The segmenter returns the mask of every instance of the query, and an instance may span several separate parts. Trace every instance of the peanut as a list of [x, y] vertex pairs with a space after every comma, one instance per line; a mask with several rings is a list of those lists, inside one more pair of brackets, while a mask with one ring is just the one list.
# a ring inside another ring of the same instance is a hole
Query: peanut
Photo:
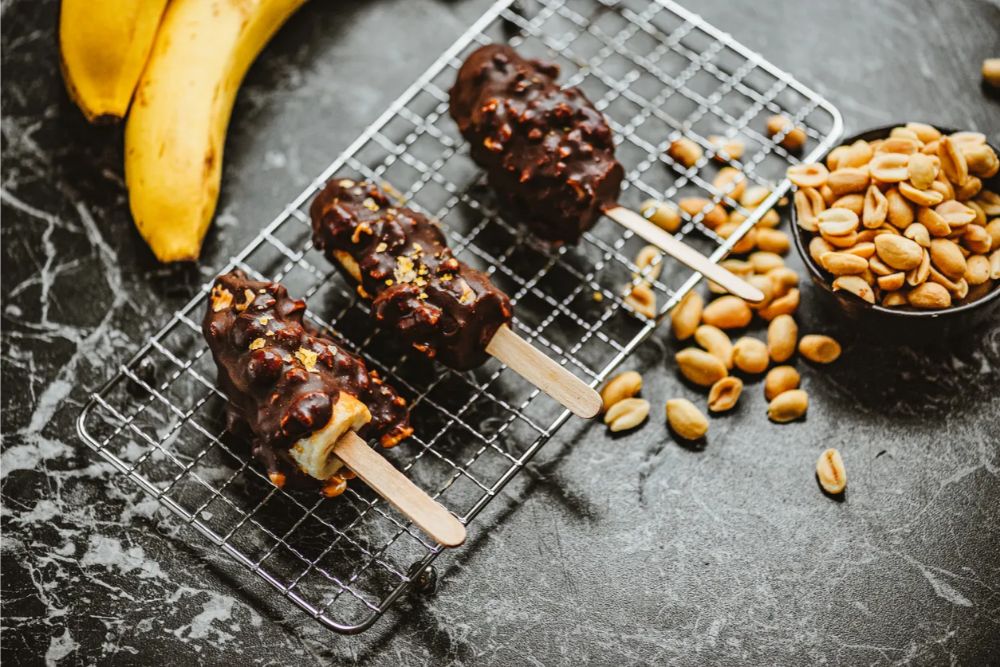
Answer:
[[778, 140], [783, 147], [790, 151], [800, 151], [804, 146], [807, 140], [806, 132], [801, 128], [795, 127], [790, 119], [782, 115], [775, 115], [767, 118], [766, 128], [768, 135], [773, 138], [781, 136]]
[[770, 322], [767, 332], [767, 349], [771, 359], [779, 363], [788, 360], [795, 353], [798, 335], [798, 328], [794, 319], [790, 315], [784, 314], [776, 317]]
[[988, 58], [983, 61], [982, 68], [982, 77], [986, 83], [995, 88], [1000, 87], [1000, 58]]
[[867, 168], [851, 167], [841, 167], [829, 174], [826, 184], [836, 198], [847, 194], [864, 192], [867, 188], [869, 184], [869, 173]]
[[800, 384], [800, 376], [798, 372], [794, 367], [787, 365], [773, 367], [766, 375], [764, 383], [765, 396], [768, 401], [772, 400], [777, 396], [787, 391], [798, 388]]
[[899, 229], [904, 229], [913, 222], [915, 215], [912, 204], [900, 193], [898, 189], [890, 189], [885, 194], [887, 202], [887, 218], [888, 222]]
[[846, 275], [844, 276], [839, 276], [832, 282], [832, 288], [834, 292], [841, 291], [846, 291], [853, 294], [865, 301], [874, 304], [875, 300], [875, 295], [868, 280], [864, 277], [853, 275]]
[[742, 381], [736, 377], [728, 376], [719, 380], [713, 384], [709, 392], [708, 399], [708, 409], [712, 412], [723, 412], [732, 409], [736, 404], [741, 394], [743, 387]]
[[883, 234], [875, 238], [876, 253], [883, 262], [894, 269], [906, 271], [915, 268], [920, 264], [924, 251], [916, 242], [901, 236], [889, 234]]
[[686, 399], [671, 399], [666, 402], [666, 415], [669, 426], [678, 436], [686, 440], [697, 440], [701, 438], [707, 433], [709, 426], [707, 417], [700, 412], [696, 406]]
[[728, 375], [726, 367], [719, 359], [705, 351], [695, 348], [687, 348], [675, 354], [675, 360], [682, 375], [690, 381], [700, 386], [709, 387], [720, 379]]
[[776, 253], [764, 251], [759, 251], [752, 254], [747, 258], [754, 272], [761, 274], [766, 273], [774, 269], [785, 265], [784, 260]]
[[924, 282], [911, 290], [907, 295], [907, 302], [912, 306], [916, 308], [927, 309], [937, 309], [949, 307], [951, 304], [951, 295], [947, 289], [937, 283], [931, 282]]
[[673, 140], [667, 151], [668, 156], [685, 168], [689, 168], [695, 165], [703, 156], [703, 151], [701, 147], [691, 139], [684, 137]]
[[751, 374], [758, 374], [765, 371], [769, 363], [768, 349], [764, 342], [751, 337], [743, 337], [734, 342], [733, 355], [734, 365], [743, 372]]
[[626, 398], [614, 404], [605, 414], [604, 422], [613, 433], [634, 428], [640, 424], [648, 417], [650, 410], [650, 403], [644, 399], [634, 398]]
[[826, 209], [826, 204], [818, 191], [811, 188], [805, 188], [795, 192], [793, 200], [797, 216], [797, 224], [804, 229], [811, 232], [816, 232], [818, 229], [818, 214]]
[[704, 303], [703, 299], [698, 292], [691, 290], [686, 294], [670, 313], [672, 331], [677, 340], [686, 340], [694, 334], [701, 320]]
[[713, 181], [713, 187], [720, 192], [734, 201], [738, 202], [746, 189], [747, 179], [741, 171], [733, 167], [723, 167], [718, 173]]
[[655, 246], [647, 245], [642, 247], [638, 253], [634, 262], [639, 272], [639, 276], [649, 280], [656, 280], [659, 276], [663, 267], [661, 251]]
[[791, 182], [798, 187], [803, 188], [807, 187], [814, 188], [820, 188], [825, 184], [829, 175], [827, 170], [823, 165], [816, 163], [810, 163], [806, 164], [799, 164], [791, 166], [786, 170], [786, 175]]
[[931, 187], [937, 175], [939, 162], [937, 158], [919, 153], [910, 157], [907, 167], [908, 169], [908, 177], [912, 186], [920, 190], [925, 190]]
[[768, 408], [768, 417], [773, 421], [779, 423], [786, 423], [801, 418], [806, 412], [808, 408], [808, 396], [806, 392], [800, 389], [790, 389], [779, 394], [770, 401]]
[[719, 162], [726, 162], [730, 160], [740, 160], [743, 156], [745, 149], [745, 145], [743, 141], [737, 138], [730, 138], [717, 135], [709, 135], [708, 140], [712, 145], [715, 152], [714, 159]]
[[834, 362], [841, 355], [841, 347], [839, 343], [831, 337], [823, 335], [810, 334], [802, 337], [799, 343], [799, 353], [807, 359], [816, 363], [827, 364]]
[[821, 258], [820, 262], [824, 269], [836, 276], [851, 275], [862, 274], [868, 267], [868, 262], [865, 258], [846, 252], [827, 252]]
[[930, 251], [932, 264], [946, 276], [951, 279], [956, 280], [963, 276], [967, 267], [965, 258], [957, 244], [947, 239], [935, 239], [931, 241]]
[[868, 189], [864, 198], [863, 209], [861, 217], [863, 226], [870, 229], [879, 228], [886, 220], [888, 209], [888, 202], [885, 196], [877, 186], [871, 185]]
[[798, 307], [800, 300], [800, 292], [798, 288], [790, 288], [787, 293], [780, 297], [776, 298], [766, 307], [759, 310], [758, 313], [763, 320], [770, 321], [782, 314], [793, 314]]
[[652, 320], [656, 315], [656, 296], [649, 284], [644, 281], [632, 286], [625, 297], [624, 302], [628, 305], [636, 312]]
[[626, 371], [610, 379], [601, 390], [600, 394], [603, 402], [603, 409], [606, 411], [612, 406], [625, 399], [633, 397], [641, 391], [642, 383], [642, 377], [637, 371]]
[[735, 296], [725, 295], [709, 303], [702, 312], [702, 320], [705, 324], [709, 324], [722, 329], [730, 329], [746, 327], [752, 319], [752, 312], [747, 303]]
[[837, 496], [845, 490], [847, 482], [846, 471], [840, 454], [837, 449], [831, 448], [826, 450], [819, 456], [816, 466], [816, 474], [821, 486], [826, 493]]
[[951, 183], [955, 185], [962, 185], [968, 177], [968, 166], [964, 155], [956, 144], [953, 136], [944, 136], [939, 141], [938, 156], [941, 163], [941, 168], [944, 174]]
[[725, 332], [715, 326], [707, 325], [702, 325], [697, 328], [694, 335], [695, 341], [711, 354], [721, 361], [727, 370], [733, 368], [733, 346], [731, 340]]
[[785, 254], [790, 250], [791, 244], [790, 240], [787, 234], [780, 230], [764, 227], [756, 230], [756, 247], [762, 251], [771, 252], [778, 254]]
[[682, 220], [677, 208], [672, 203], [649, 199], [642, 203], [640, 207], [640, 211], [642, 215], [661, 228], [672, 233], [676, 232], [681, 226]]
[[898, 183], [907, 179], [909, 175], [908, 169], [909, 155], [893, 152], [877, 153], [869, 165], [870, 174], [872, 179], [882, 183]]

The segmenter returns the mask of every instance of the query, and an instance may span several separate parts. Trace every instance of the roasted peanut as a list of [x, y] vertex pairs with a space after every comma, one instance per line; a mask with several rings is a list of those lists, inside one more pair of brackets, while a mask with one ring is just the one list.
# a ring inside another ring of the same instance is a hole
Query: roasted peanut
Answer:
[[726, 162], [730, 160], [738, 160], [742, 159], [745, 149], [745, 145], [743, 141], [737, 138], [733, 138], [716, 135], [709, 135], [708, 140], [712, 145], [715, 152], [714, 159], [719, 162]]
[[951, 183], [959, 186], [963, 184], [968, 177], [968, 165], [962, 152], [956, 144], [953, 136], [944, 136], [939, 141], [938, 156], [941, 163], [941, 168], [944, 174]]
[[694, 220], [700, 220], [708, 227], [714, 230], [726, 222], [728, 218], [726, 211], [722, 206], [707, 199], [699, 197], [689, 197], [680, 199], [678, 203], [679, 208]]
[[983, 284], [990, 280], [990, 265], [989, 260], [986, 255], [982, 254], [970, 256], [967, 260], [967, 266], [966, 271], [963, 277], [969, 285], [974, 286]]
[[862, 223], [866, 228], [873, 229], [880, 227], [886, 220], [888, 209], [888, 202], [885, 196], [877, 186], [871, 185], [868, 189], [865, 196], [863, 204], [863, 208], [861, 217]]
[[824, 269], [836, 276], [851, 275], [855, 275], [863, 273], [868, 267], [868, 262], [865, 258], [846, 252], [827, 252], [821, 258], [820, 262]]
[[1000, 87], [1000, 58], [988, 58], [983, 61], [982, 68], [982, 76], [984, 81], [989, 85], [995, 88]]
[[931, 241], [930, 251], [932, 264], [947, 277], [956, 280], [964, 275], [967, 267], [965, 258], [956, 243], [947, 239], [935, 239]]
[[749, 210], [755, 209], [758, 206], [770, 195], [770, 191], [766, 188], [762, 186], [750, 186], [745, 191], [740, 200], [741, 206]]
[[748, 261], [756, 274], [764, 274], [774, 269], [785, 265], [784, 260], [777, 253], [765, 251], [758, 251], [753, 253], [748, 257]]
[[858, 215], [849, 209], [839, 208], [831, 208], [821, 212], [818, 216], [818, 224], [819, 230], [825, 237], [834, 236], [846, 236], [854, 232], [858, 229], [859, 221]]
[[870, 175], [873, 180], [883, 183], [898, 183], [907, 179], [909, 175], [908, 169], [909, 155], [893, 152], [877, 153], [869, 165]]
[[925, 190], [930, 188], [936, 177], [939, 163], [937, 158], [920, 153], [911, 156], [908, 162], [908, 177], [912, 185], [919, 190]]
[[624, 299], [624, 303], [631, 307], [634, 311], [646, 317], [651, 319], [656, 316], [656, 296], [650, 285], [644, 281], [631, 286]]
[[728, 375], [725, 365], [717, 358], [708, 352], [695, 348], [687, 348], [675, 354], [675, 360], [682, 375], [693, 383], [702, 386], [709, 387], [720, 379]]
[[906, 271], [919, 266], [924, 250], [914, 241], [898, 235], [888, 234], [883, 234], [876, 237], [874, 241], [877, 255], [887, 265], [898, 270]]
[[915, 122], [909, 122], [904, 126], [908, 129], [911, 130], [920, 141], [927, 143], [940, 139], [941, 133], [934, 127], [927, 124]]
[[694, 334], [701, 321], [704, 303], [703, 299], [698, 292], [691, 289], [679, 302], [670, 313], [672, 331], [677, 340], [686, 340]]
[[747, 303], [735, 296], [727, 295], [714, 300], [705, 307], [702, 313], [702, 322], [715, 326], [721, 329], [730, 329], [746, 327], [752, 319], [752, 312]]
[[798, 388], [800, 383], [800, 376], [798, 372], [794, 367], [787, 365], [773, 367], [767, 374], [764, 383], [765, 396], [768, 401], [772, 400], [777, 396], [787, 391]]
[[735, 366], [745, 373], [756, 374], [764, 372], [767, 368], [769, 361], [768, 349], [764, 342], [751, 337], [742, 337], [735, 342], [733, 348], [733, 361]]
[[679, 437], [688, 440], [698, 440], [707, 433], [709, 426], [708, 419], [688, 399], [671, 399], [666, 402], [666, 415], [669, 426]]
[[656, 246], [646, 245], [640, 249], [634, 262], [640, 274], [636, 277], [641, 277], [647, 280], [656, 280], [659, 276], [663, 267], [661, 251]]
[[679, 211], [672, 203], [649, 199], [642, 203], [640, 210], [641, 214], [659, 227], [669, 232], [674, 233], [680, 228], [682, 221]]
[[875, 295], [869, 282], [865, 278], [855, 275], [838, 276], [832, 283], [832, 288], [834, 292], [841, 291], [846, 291], [870, 303], [875, 304]]
[[797, 216], [797, 224], [804, 229], [811, 232], [816, 232], [818, 229], [818, 214], [827, 208], [824, 200], [817, 190], [810, 188], [805, 188], [795, 192], [793, 200]]
[[799, 276], [793, 269], [786, 267], [777, 267], [764, 274], [771, 280], [772, 286], [771, 294], [773, 299], [783, 296], [793, 287], [797, 287], [799, 280]]
[[904, 229], [913, 222], [915, 215], [912, 204], [904, 197], [900, 193], [898, 189], [890, 189], [885, 194], [887, 202], [887, 221], [898, 229]]
[[667, 151], [668, 156], [685, 168], [689, 168], [695, 165], [703, 156], [703, 151], [701, 147], [691, 139], [684, 137], [673, 140]]
[[786, 423], [801, 418], [806, 412], [808, 408], [808, 396], [806, 392], [800, 389], [792, 389], [782, 392], [770, 401], [768, 408], [768, 417], [773, 421], [779, 423]]
[[832, 495], [838, 495], [845, 490], [847, 482], [846, 471], [839, 451], [833, 447], [824, 451], [819, 457], [816, 466], [816, 473], [818, 481], [825, 492]]
[[807, 140], [806, 132], [801, 128], [795, 127], [790, 119], [782, 115], [775, 115], [768, 118], [766, 125], [767, 134], [771, 137], [777, 137], [780, 144], [789, 151], [800, 151], [804, 146]]
[[818, 236], [811, 239], [808, 248], [810, 256], [816, 263], [821, 263], [822, 257], [825, 253], [834, 251], [834, 247], [821, 237]]
[[798, 327], [794, 319], [788, 314], [776, 316], [770, 323], [767, 330], [767, 350], [772, 361], [780, 363], [790, 359], [795, 352], [798, 336]]
[[904, 287], [906, 274], [903, 272], [896, 272], [885, 276], [879, 276], [877, 279], [877, 283], [880, 289], [884, 291], [892, 291]]
[[823, 165], [816, 163], [804, 163], [791, 166], [786, 170], [786, 175], [791, 182], [798, 187], [803, 188], [807, 187], [814, 188], [820, 188], [825, 184], [829, 175], [827, 170]]
[[949, 226], [952, 230], [956, 227], [971, 223], [976, 219], [976, 211], [955, 199], [943, 202], [933, 209]]
[[736, 377], [728, 376], [719, 380], [713, 384], [709, 392], [708, 399], [708, 409], [712, 412], [723, 412], [732, 409], [736, 404], [742, 392], [743, 384], [741, 380]]
[[636, 398], [626, 398], [611, 406], [604, 416], [604, 423], [609, 426], [610, 431], [617, 432], [634, 428], [640, 424], [648, 417], [650, 410], [650, 405], [647, 400]]
[[786, 314], [793, 314], [798, 307], [800, 300], [800, 292], [798, 288], [790, 288], [786, 294], [772, 300], [768, 306], [759, 310], [758, 313], [762, 319], [769, 322], [779, 315]]
[[949, 307], [952, 301], [950, 292], [945, 288], [936, 282], [924, 282], [913, 289], [907, 294], [907, 302], [912, 306], [916, 308], [927, 309], [937, 309]]
[[[731, 247], [731, 251], [736, 254], [743, 254], [751, 251], [756, 246], [758, 230], [755, 228], [751, 228]], [[726, 222], [715, 230], [716, 234], [722, 238], [727, 239], [736, 232], [740, 225], [736, 223]]]
[[717, 190], [730, 198], [734, 201], [738, 202], [744, 193], [747, 185], [747, 179], [741, 171], [733, 167], [723, 167], [719, 172], [713, 181], [713, 185]]
[[904, 230], [903, 235], [904, 237], [914, 241], [923, 248], [929, 248], [931, 241], [928, 229], [922, 224], [922, 223], [916, 222], [910, 225]]
[[830, 189], [832, 193], [836, 198], [847, 194], [865, 192], [869, 184], [869, 173], [866, 168], [850, 167], [842, 167], [834, 171], [829, 173], [826, 184]]
[[603, 409], [606, 411], [615, 404], [627, 398], [631, 398], [638, 394], [642, 387], [642, 377], [637, 371], [626, 371], [610, 379], [601, 390], [600, 394], [603, 402]]
[[790, 249], [791, 243], [787, 234], [780, 230], [763, 227], [757, 230], [756, 241], [756, 247], [762, 251], [771, 252], [778, 254], [786, 254]]
[[805, 358], [816, 363], [828, 364], [837, 360], [841, 353], [841, 347], [839, 343], [831, 337], [823, 335], [810, 334], [802, 337], [799, 343], [799, 353]]
[[731, 341], [727, 334], [717, 327], [710, 325], [702, 325], [697, 328], [694, 335], [695, 341], [711, 354], [721, 361], [727, 370], [733, 368], [733, 346]]

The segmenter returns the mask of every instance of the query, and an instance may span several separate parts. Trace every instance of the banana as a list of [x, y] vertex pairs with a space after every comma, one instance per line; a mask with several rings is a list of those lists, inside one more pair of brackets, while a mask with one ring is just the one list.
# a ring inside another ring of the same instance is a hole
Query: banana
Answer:
[[172, 0], [167, 8], [148, 61], [140, 79], [125, 131], [125, 177], [132, 215], [140, 233], [161, 262], [196, 261], [216, 206], [219, 191], [225, 134], [238, 88], [250, 64], [275, 32], [305, 0]]
[[118, 122], [124, 117], [138, 80], [150, 52], [167, 0], [63, 0], [61, 6], [59, 32], [62, 72], [70, 95], [90, 122]]

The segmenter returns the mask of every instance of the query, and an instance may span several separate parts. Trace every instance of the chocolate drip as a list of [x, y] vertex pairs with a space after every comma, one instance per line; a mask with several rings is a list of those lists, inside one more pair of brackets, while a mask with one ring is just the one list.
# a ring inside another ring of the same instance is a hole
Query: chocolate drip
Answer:
[[507, 45], [495, 44], [479, 48], [466, 59], [450, 92], [450, 112], [464, 137], [470, 142], [472, 158], [487, 172], [488, 180], [506, 213], [530, 226], [536, 235], [549, 241], [573, 243], [597, 221], [603, 209], [616, 203], [625, 171], [614, 156], [613, 135], [605, 119], [577, 87], [561, 88], [555, 81], [559, 73], [558, 65], [523, 58]]
[[271, 473], [304, 478], [288, 451], [295, 441], [325, 427], [341, 392], [349, 394], [368, 406], [372, 419], [358, 434], [364, 438], [378, 438], [384, 447], [391, 447], [412, 433], [405, 401], [373, 371], [369, 371], [364, 362], [333, 341], [307, 329], [303, 322], [305, 302], [288, 297], [286, 288], [278, 283], [252, 281], [240, 270], [216, 278], [202, 326], [203, 332], [218, 368], [218, 383], [230, 399], [227, 416], [232, 430], [237, 433], [250, 431], [254, 455], [260, 459]]
[[356, 282], [362, 296], [372, 299], [372, 314], [379, 324], [398, 333], [405, 342], [422, 353], [458, 370], [466, 370], [482, 364], [487, 356], [485, 349], [499, 327], [511, 321], [512, 311], [508, 297], [491, 283], [486, 275], [466, 265], [453, 256], [439, 227], [421, 214], [405, 207], [396, 207], [375, 184], [334, 178], [311, 204], [314, 244]]

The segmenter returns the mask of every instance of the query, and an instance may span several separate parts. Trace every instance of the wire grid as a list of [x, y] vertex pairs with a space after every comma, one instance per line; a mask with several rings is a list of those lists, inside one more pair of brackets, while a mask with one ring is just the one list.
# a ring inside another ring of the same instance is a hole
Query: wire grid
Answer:
[[[597, 0], [545, 0], [523, 4], [500, 0], [427, 70], [385, 113], [222, 270], [238, 267], [257, 278], [284, 281], [292, 295], [307, 299], [312, 323], [338, 336], [410, 399], [415, 435], [385, 455], [468, 525], [568, 418], [570, 413], [493, 359], [472, 373], [455, 373], [401, 349], [390, 334], [371, 329], [367, 305], [311, 245], [308, 206], [313, 196], [331, 176], [366, 177], [395, 186], [408, 205], [440, 219], [459, 258], [489, 274], [516, 304], [515, 330], [595, 387], [654, 329], [658, 321], [701, 277], [684, 267], [664, 262], [661, 274], [641, 273], [631, 259], [643, 243], [605, 218], [586, 234], [578, 247], [549, 248], [497, 214], [495, 204], [447, 112], [447, 93], [464, 58], [481, 44], [506, 40], [527, 55], [559, 62], [565, 83], [580, 86], [609, 118], [628, 177], [620, 201], [634, 209], [641, 199], [701, 196], [742, 211], [748, 219], [726, 240], [702, 224], [703, 213], [685, 218], [678, 236], [717, 260], [788, 190], [784, 169], [798, 160], [765, 134], [766, 117], [782, 112], [808, 133], [805, 161], [826, 151], [841, 134], [841, 117], [830, 104], [723, 33], [671, 2], [632, 0], [609, 5]], [[352, 482], [343, 496], [328, 500], [313, 492], [274, 488], [241, 442], [225, 430], [225, 397], [214, 382], [215, 369], [198, 327], [210, 285], [206, 285], [85, 405], [77, 425], [87, 443], [210, 541], [328, 627], [344, 633], [364, 631], [409, 589], [442, 550], [359, 482]], [[725, 165], [739, 167], [750, 184], [767, 186], [773, 193], [752, 211], [711, 185], [715, 175]], [[635, 313], [622, 298], [629, 284], [650, 282], [659, 303], [657, 319]], [[706, 152], [690, 169], [676, 163], [664, 151], [681, 135], [696, 141]], [[719, 152], [707, 138], [712, 133], [741, 139], [748, 147], [741, 161]]]

